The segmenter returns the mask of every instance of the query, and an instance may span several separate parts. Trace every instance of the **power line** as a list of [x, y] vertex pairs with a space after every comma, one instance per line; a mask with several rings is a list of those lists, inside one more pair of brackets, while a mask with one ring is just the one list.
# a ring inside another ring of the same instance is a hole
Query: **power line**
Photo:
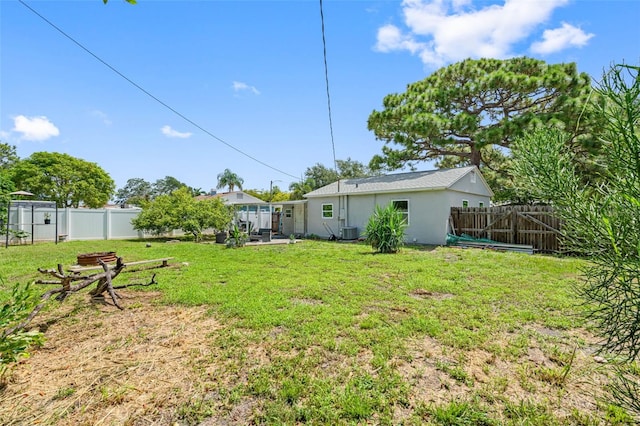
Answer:
[[48, 19], [32, 8], [22, 0], [17, 0], [24, 6], [83, 50], [136, 88], [181, 118], [206, 134], [239, 153], [252, 160], [266, 167], [295, 179], [299, 179], [297, 177], [270, 165], [256, 158], [234, 146], [207, 130], [172, 107], [158, 98], [122, 73], [65, 32]]
[[331, 103], [329, 85], [328, 71], [327, 58], [326, 46], [325, 33], [324, 18], [323, 9], [323, 2], [324, 1], [320, 0], [320, 9], [321, 25], [323, 48], [325, 77], [327, 100], [329, 121], [330, 133], [332, 147], [334, 168], [337, 173], [337, 165], [334, 139], [332, 119]]

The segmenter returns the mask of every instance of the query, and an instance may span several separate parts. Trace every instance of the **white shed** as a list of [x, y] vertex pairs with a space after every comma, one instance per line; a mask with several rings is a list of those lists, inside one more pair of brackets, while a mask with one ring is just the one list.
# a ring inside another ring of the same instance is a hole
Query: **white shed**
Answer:
[[392, 203], [406, 215], [408, 225], [406, 229], [406, 242], [411, 243], [440, 245], [445, 244], [449, 225], [450, 207], [488, 207], [493, 194], [479, 170], [474, 166], [459, 168], [403, 173], [352, 179], [344, 179], [313, 191], [304, 195], [307, 199], [307, 234], [313, 234], [327, 238], [331, 235], [330, 229], [338, 237], [345, 239], [355, 239], [364, 233], [367, 224], [377, 205], [384, 206]]

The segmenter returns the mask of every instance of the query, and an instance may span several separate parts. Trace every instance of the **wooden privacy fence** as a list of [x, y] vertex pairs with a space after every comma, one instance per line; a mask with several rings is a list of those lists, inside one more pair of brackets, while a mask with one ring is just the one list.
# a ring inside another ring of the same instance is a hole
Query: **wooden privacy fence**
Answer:
[[514, 244], [533, 245], [535, 252], [554, 253], [561, 252], [562, 248], [559, 237], [561, 233], [561, 224], [559, 218], [555, 216], [552, 206], [515, 205], [515, 206], [481, 207], [451, 207], [450, 224], [451, 232], [456, 235], [466, 234], [476, 238], [485, 238], [504, 243]]

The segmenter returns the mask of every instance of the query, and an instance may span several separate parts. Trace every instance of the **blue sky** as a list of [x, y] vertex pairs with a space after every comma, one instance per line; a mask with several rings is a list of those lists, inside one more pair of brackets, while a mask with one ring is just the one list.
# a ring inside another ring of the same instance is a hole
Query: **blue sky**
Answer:
[[383, 146], [367, 128], [367, 118], [374, 109], [380, 109], [384, 95], [405, 91], [406, 85], [423, 78], [443, 66], [470, 57], [507, 57], [527, 55], [552, 63], [576, 62], [579, 70], [598, 78], [614, 62], [640, 63], [640, 0], [409, 0], [403, 1], [325, 0], [323, 5], [334, 142], [332, 146], [327, 103], [319, 0], [244, 1], [203, 0], [199, 1], [139, 0], [135, 7], [120, 0], [100, 1], [23, 0], [30, 7], [113, 68], [157, 99], [149, 96], [102, 63], [17, 0], [0, 0], [0, 140], [16, 146], [20, 158], [37, 151], [63, 152], [101, 165], [121, 188], [129, 178], [142, 178], [151, 182], [169, 175], [205, 191], [216, 187], [217, 175], [227, 167], [244, 179], [244, 188], [268, 189], [271, 181], [284, 189], [317, 162], [333, 167], [333, 145], [337, 159], [353, 158], [366, 164]]

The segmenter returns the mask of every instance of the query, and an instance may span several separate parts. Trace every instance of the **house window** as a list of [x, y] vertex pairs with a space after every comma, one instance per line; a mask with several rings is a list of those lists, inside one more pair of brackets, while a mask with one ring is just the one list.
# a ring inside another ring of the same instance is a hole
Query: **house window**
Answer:
[[292, 217], [292, 209], [286, 209], [285, 212], [285, 217], [290, 218]]
[[484, 202], [479, 202], [479, 207], [482, 207], [480, 208], [484, 207]]
[[325, 219], [332, 219], [333, 217], [333, 204], [322, 204], [322, 218]]
[[470, 182], [472, 183], [476, 183], [476, 175], [475, 171], [472, 171], [470, 175]]
[[409, 225], [409, 201], [407, 200], [396, 200], [392, 201], [394, 208], [401, 213], [402, 213], [404, 219], [407, 225]]
[[467, 200], [462, 200], [462, 207], [466, 208], [469, 207], [469, 201]]

